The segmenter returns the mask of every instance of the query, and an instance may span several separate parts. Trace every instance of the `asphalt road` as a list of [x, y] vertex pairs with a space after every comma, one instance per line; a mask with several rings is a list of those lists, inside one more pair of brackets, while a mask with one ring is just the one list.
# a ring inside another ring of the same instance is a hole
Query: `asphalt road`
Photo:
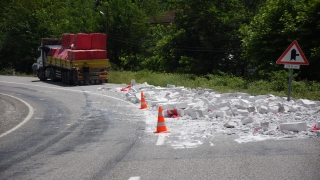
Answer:
[[[93, 93], [100, 85], [71, 87], [65, 86], [58, 82], [42, 82], [32, 77], [0, 76], [0, 93], [5, 94], [0, 96], [0, 124], [0, 135], [24, 121], [23, 125], [0, 138], [0, 179], [99, 179], [132, 180], [145, 179], [149, 180], [158, 179], [261, 179], [320, 179], [320, 138], [293, 140], [272, 140], [240, 144], [234, 141], [235, 137], [221, 134], [215, 137], [214, 146], [210, 146], [209, 139], [202, 145], [196, 148], [175, 149], [165, 143], [161, 145], [156, 145], [159, 136], [145, 132], [145, 115], [139, 110], [134, 108], [130, 103], [123, 101], [124, 97], [118, 93], [107, 91], [103, 94]], [[29, 105], [33, 111], [32, 116], [24, 122], [29, 113]], [[113, 88], [114, 84], [104, 84], [106, 88]]]

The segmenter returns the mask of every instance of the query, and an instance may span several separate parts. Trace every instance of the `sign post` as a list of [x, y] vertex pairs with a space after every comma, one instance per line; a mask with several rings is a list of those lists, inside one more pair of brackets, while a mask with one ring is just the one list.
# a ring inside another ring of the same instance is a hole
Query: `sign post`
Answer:
[[291, 88], [292, 84], [293, 69], [300, 69], [300, 65], [309, 65], [309, 63], [306, 58], [304, 54], [301, 49], [296, 40], [295, 39], [280, 57], [276, 62], [278, 64], [284, 64], [284, 68], [289, 68], [290, 72], [289, 78], [288, 93], [287, 101], [290, 101]]

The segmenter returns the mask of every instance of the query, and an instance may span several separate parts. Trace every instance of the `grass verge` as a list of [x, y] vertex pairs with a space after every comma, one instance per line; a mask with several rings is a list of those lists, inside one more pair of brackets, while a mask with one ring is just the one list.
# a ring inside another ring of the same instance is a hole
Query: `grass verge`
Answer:
[[[181, 74], [159, 73], [147, 71], [132, 72], [128, 71], [109, 71], [109, 83], [124, 84], [129, 84], [133, 78], [138, 83], [142, 83], [146, 82], [149, 84], [157, 86], [166, 87], [168, 83], [178, 86], [182, 86], [191, 88], [195, 88], [199, 87], [212, 89], [216, 91], [216, 92], [225, 93], [241, 92], [248, 93], [252, 95], [256, 95], [271, 94], [282, 97], [287, 97], [288, 91], [288, 79], [284, 78], [278, 78], [276, 76], [269, 80], [264, 80], [252, 81], [237, 77], [226, 75], [221, 76], [215, 75], [208, 75], [200, 77], [192, 75], [186, 74]], [[307, 99], [316, 101], [320, 101], [320, 83], [311, 81], [294, 81], [293, 79], [291, 93], [291, 98], [296, 99]]]

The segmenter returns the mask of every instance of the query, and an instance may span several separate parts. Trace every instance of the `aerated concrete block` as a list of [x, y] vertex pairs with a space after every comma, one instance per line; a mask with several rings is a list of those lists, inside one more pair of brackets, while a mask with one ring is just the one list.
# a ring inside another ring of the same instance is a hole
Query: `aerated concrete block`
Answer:
[[289, 106], [289, 111], [292, 112], [296, 112], [301, 110], [301, 106], [295, 105], [291, 106]]
[[308, 108], [312, 108], [316, 107], [316, 103], [309, 100], [304, 99], [300, 99], [295, 102], [301, 104], [304, 106]]
[[167, 88], [175, 88], [175, 85], [169, 84], [167, 84]]
[[213, 112], [209, 112], [208, 115], [210, 118], [216, 118], [216, 112], [214, 110]]
[[279, 112], [279, 107], [277, 106], [269, 106], [268, 108], [268, 112], [277, 113]]
[[217, 103], [216, 105], [218, 108], [227, 107], [225, 106], [230, 107], [231, 106], [230, 102], [221, 102], [223, 103]]
[[279, 107], [278, 111], [283, 113], [284, 112], [288, 112], [289, 111], [289, 107], [285, 105], [280, 107]]
[[244, 126], [245, 125], [249, 123], [252, 123], [253, 122], [253, 118], [250, 116], [251, 117], [246, 117], [241, 120], [241, 122]]
[[187, 108], [184, 110], [185, 114], [190, 116], [192, 109], [188, 107], [189, 108]]
[[224, 111], [216, 111], [216, 116], [219, 117], [224, 118], [226, 116], [226, 112]]
[[290, 131], [303, 131], [307, 130], [307, 126], [306, 122], [300, 122], [298, 123], [284, 123], [280, 124], [280, 129], [281, 131], [285, 130]]
[[199, 117], [198, 113], [193, 111], [191, 111], [189, 116], [193, 119], [198, 119]]
[[205, 117], [203, 116], [208, 115], [208, 112], [206, 108], [201, 108], [195, 111], [198, 113], [199, 117]]
[[178, 114], [181, 118], [182, 117], [185, 115], [185, 111], [182, 109], [178, 109]]
[[217, 110], [218, 108], [213, 104], [209, 104], [207, 108], [209, 109], [207, 110]]
[[256, 112], [257, 110], [258, 109], [254, 106], [250, 105], [248, 105], [247, 111], [252, 112]]
[[176, 102], [176, 107], [179, 109], [184, 109], [188, 107], [188, 103], [186, 102], [178, 102], [177, 104]]
[[237, 111], [239, 115], [240, 114], [246, 116], [250, 115], [249, 114], [249, 111], [247, 110], [242, 109], [238, 109]]
[[202, 108], [204, 107], [204, 102], [201, 100], [197, 102], [192, 106], [195, 108], [199, 108], [197, 109]]
[[267, 113], [268, 109], [266, 106], [261, 105], [261, 106], [258, 112], [261, 114], [263, 114]]

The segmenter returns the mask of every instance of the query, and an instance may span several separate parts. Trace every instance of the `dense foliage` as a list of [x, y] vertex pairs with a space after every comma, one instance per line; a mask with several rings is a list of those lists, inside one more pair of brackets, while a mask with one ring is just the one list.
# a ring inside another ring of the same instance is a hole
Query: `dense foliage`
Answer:
[[[293, 40], [297, 40], [311, 66], [301, 67], [296, 78], [320, 81], [320, 73], [317, 69], [320, 65], [320, 36], [318, 36], [320, 28], [320, 0], [188, 0], [14, 0], [1, 0], [0, 19], [0, 69], [11, 68], [27, 73], [31, 71], [31, 65], [36, 58], [35, 53], [42, 37], [60, 37], [64, 33], [86, 33], [99, 32], [108, 33], [107, 53], [114, 69], [137, 71], [147, 69], [152, 71], [193, 74], [199, 75], [216, 74], [226, 74], [251, 78], [271, 80], [275, 72], [283, 70], [283, 65], [276, 65], [276, 61]], [[167, 18], [174, 14], [174, 21], [164, 23], [163, 20]]]

